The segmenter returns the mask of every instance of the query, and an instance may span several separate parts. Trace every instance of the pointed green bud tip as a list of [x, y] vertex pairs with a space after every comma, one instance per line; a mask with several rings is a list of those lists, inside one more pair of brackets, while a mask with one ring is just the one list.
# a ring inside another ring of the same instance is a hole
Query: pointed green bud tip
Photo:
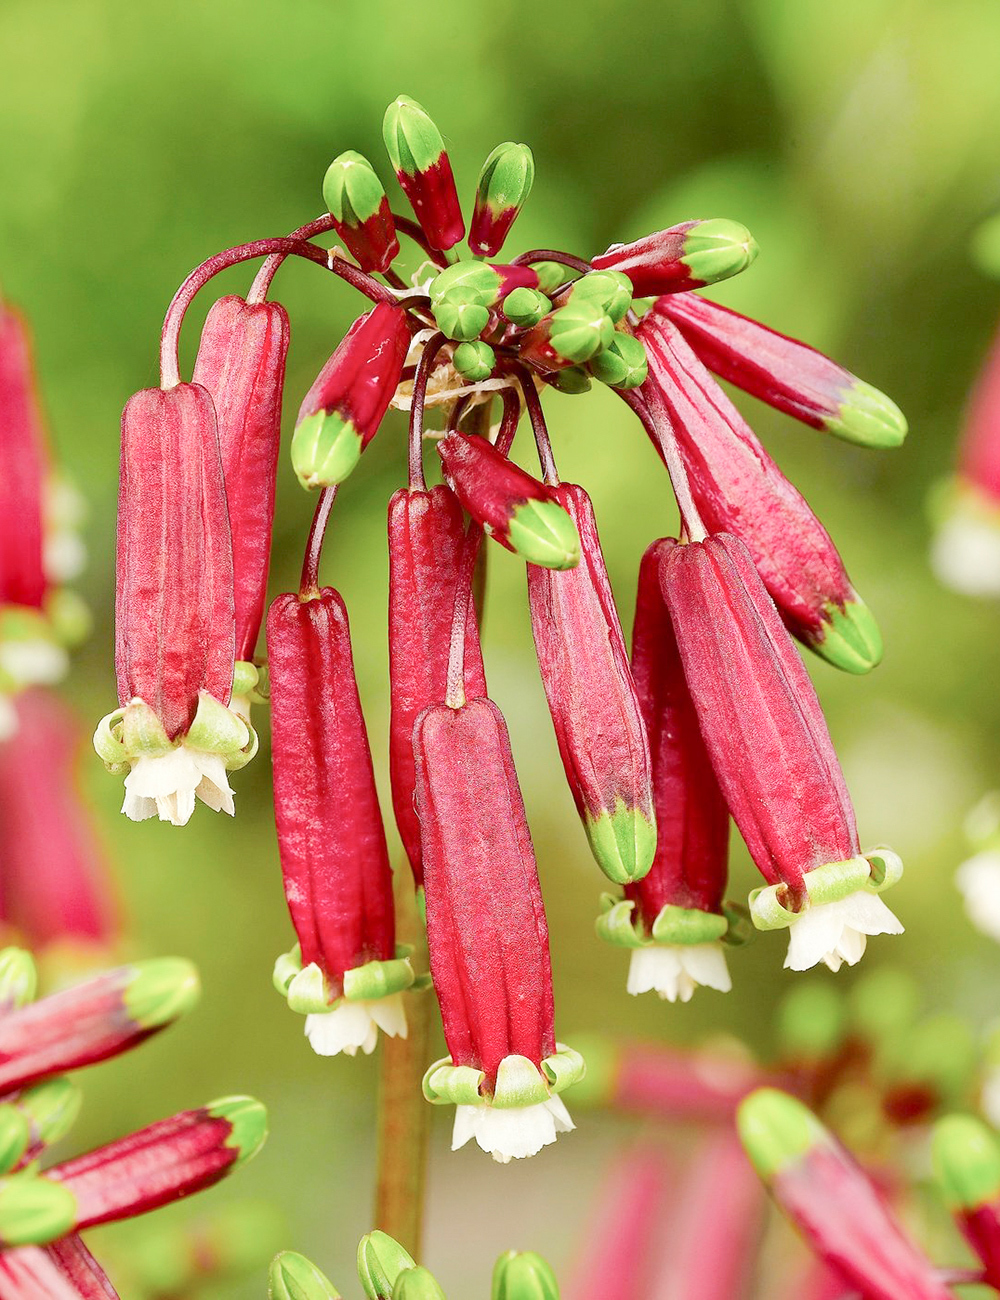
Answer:
[[614, 324], [601, 305], [587, 299], [571, 302], [552, 314], [550, 328], [550, 341], [557, 353], [568, 362], [578, 364], [584, 363], [611, 343], [614, 333]]
[[340, 1294], [322, 1272], [303, 1255], [290, 1251], [284, 1251], [275, 1256], [271, 1263], [269, 1271], [269, 1300], [341, 1300]]
[[334, 486], [344, 481], [358, 464], [362, 449], [362, 438], [352, 423], [335, 412], [318, 411], [304, 418], [296, 428], [292, 438], [291, 453], [293, 467], [302, 486], [310, 490]]
[[77, 1203], [73, 1194], [60, 1183], [35, 1175], [22, 1173], [0, 1181], [0, 1246], [7, 1247], [47, 1243], [64, 1236], [72, 1230], [76, 1221]]
[[634, 882], [644, 877], [651, 867], [656, 847], [657, 837], [655, 823], [638, 808], [629, 807], [619, 800], [614, 812], [602, 811], [597, 817], [585, 817], [585, 827], [594, 857], [604, 874], [614, 883], [625, 884]]
[[496, 355], [492, 347], [482, 341], [463, 342], [454, 350], [453, 365], [457, 373], [470, 382], [480, 382], [488, 378], [493, 374], [496, 364]]
[[66, 1076], [55, 1076], [25, 1090], [18, 1097], [18, 1107], [26, 1117], [36, 1141], [46, 1146], [53, 1145], [59, 1141], [71, 1130], [77, 1119], [82, 1105], [82, 1092], [78, 1085]]
[[762, 1088], [748, 1095], [737, 1109], [737, 1126], [742, 1145], [761, 1179], [766, 1183], [790, 1166], [800, 1161], [818, 1146], [827, 1144], [830, 1140], [826, 1129], [803, 1103], [785, 1093], [773, 1088]]
[[493, 1273], [491, 1291], [491, 1300], [559, 1300], [558, 1286], [552, 1269], [541, 1256], [533, 1252], [520, 1252], [508, 1251], [497, 1260]]
[[430, 117], [420, 104], [408, 96], [400, 95], [387, 108], [383, 123], [383, 139], [389, 156], [395, 170], [412, 176], [429, 170], [437, 163], [444, 151], [444, 143], [440, 132]]
[[852, 386], [841, 394], [842, 400], [835, 413], [827, 417], [824, 424], [827, 431], [843, 439], [862, 446], [878, 449], [890, 449], [902, 445], [908, 430], [907, 421], [901, 410], [884, 394], [864, 381], [856, 380]]
[[34, 1000], [37, 990], [37, 969], [31, 953], [26, 950], [15, 947], [8, 947], [0, 951], [0, 1008], [15, 1008], [23, 1006]]
[[191, 1009], [199, 999], [201, 990], [197, 968], [189, 961], [182, 958], [159, 958], [135, 963], [132, 968], [133, 973], [123, 991], [123, 1003], [130, 1020], [142, 1028], [155, 1029], [174, 1021]]
[[17, 1165], [27, 1150], [31, 1139], [31, 1134], [28, 1119], [18, 1108], [9, 1103], [2, 1103], [0, 1107], [0, 1174], [6, 1174]]
[[432, 308], [437, 327], [448, 337], [456, 341], [472, 341], [478, 338], [489, 322], [489, 309], [474, 298], [474, 294], [456, 289]]
[[573, 366], [559, 370], [546, 378], [550, 386], [567, 395], [579, 395], [590, 391], [592, 384], [591, 377], [582, 366]]
[[994, 1133], [981, 1121], [971, 1116], [955, 1114], [944, 1117], [934, 1127], [932, 1139], [932, 1156], [935, 1175], [949, 1208], [970, 1211], [1000, 1198], [1000, 1146]]
[[824, 632], [821, 640], [812, 643], [812, 648], [829, 663], [844, 671], [858, 675], [866, 673], [878, 665], [882, 658], [883, 644], [879, 627], [867, 605], [858, 598], [847, 602], [842, 609], [832, 603], [827, 606], [824, 615]]
[[807, 980], [797, 983], [783, 998], [779, 1008], [777, 1026], [779, 1042], [783, 1053], [794, 1058], [820, 1059], [833, 1054], [842, 1040], [845, 1022], [845, 1005], [841, 994], [831, 982]]
[[411, 1269], [406, 1269], [399, 1274], [392, 1292], [392, 1300], [445, 1300], [444, 1294], [433, 1275], [425, 1267], [417, 1266]]
[[353, 228], [359, 226], [377, 214], [386, 195], [383, 186], [370, 162], [357, 151], [345, 151], [333, 161], [326, 172], [323, 184], [323, 196], [327, 209], [340, 224]]
[[618, 331], [609, 346], [588, 362], [588, 370], [598, 380], [614, 388], [625, 390], [640, 386], [647, 377], [647, 358], [644, 346], [640, 340], [629, 334]]
[[496, 214], [514, 208], [520, 209], [527, 199], [533, 185], [535, 171], [532, 151], [527, 145], [513, 142], [503, 142], [491, 152], [483, 166], [477, 187], [477, 200]]
[[692, 279], [708, 284], [730, 277], [746, 269], [755, 259], [759, 250], [756, 242], [747, 228], [740, 223], [726, 219], [713, 219], [699, 222], [691, 228], [684, 241], [684, 253], [681, 259], [687, 266]]
[[538, 290], [522, 287], [514, 290], [504, 299], [501, 309], [505, 318], [518, 327], [529, 328], [539, 322], [551, 309], [551, 301]]
[[466, 258], [455, 263], [438, 274], [431, 283], [428, 290], [432, 307], [452, 297], [459, 303], [474, 303], [488, 307], [495, 302], [501, 288], [501, 277], [491, 266], [479, 260]]
[[598, 304], [615, 324], [624, 317], [631, 306], [633, 290], [632, 282], [623, 273], [611, 270], [600, 270], [586, 274], [576, 281], [570, 293], [570, 302], [582, 302], [587, 301]]
[[268, 1135], [268, 1119], [266, 1107], [254, 1098], [243, 1096], [233, 1096], [220, 1099], [209, 1104], [206, 1108], [213, 1117], [225, 1121], [230, 1125], [231, 1133], [224, 1144], [237, 1152], [234, 1165], [243, 1164], [254, 1157], [262, 1147]]
[[415, 1260], [391, 1237], [378, 1229], [362, 1237], [358, 1249], [357, 1262], [358, 1276], [368, 1300], [391, 1300], [393, 1288], [399, 1275], [405, 1270], [416, 1268]]
[[580, 539], [575, 523], [566, 511], [554, 501], [532, 499], [517, 505], [508, 525], [508, 535], [512, 549], [529, 563], [552, 569], [563, 570], [576, 567], [580, 559]]

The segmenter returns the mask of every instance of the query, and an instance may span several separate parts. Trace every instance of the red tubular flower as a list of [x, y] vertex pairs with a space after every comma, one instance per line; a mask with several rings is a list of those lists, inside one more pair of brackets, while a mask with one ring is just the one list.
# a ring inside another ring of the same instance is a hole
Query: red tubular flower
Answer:
[[659, 568], [666, 554], [677, 544], [671, 539], [662, 539], [649, 546], [641, 562], [633, 637], [632, 670], [649, 741], [657, 832], [656, 851], [651, 868], [642, 880], [625, 886], [625, 903], [612, 905], [597, 923], [600, 936], [632, 949], [627, 991], [634, 994], [654, 990], [670, 1000], [688, 1000], [699, 983], [727, 992], [731, 986], [723, 952], [717, 941], [726, 933], [729, 924], [723, 913], [723, 896], [727, 880], [729, 815], [700, 734], [697, 716], [687, 688], [671, 622], [660, 588]]
[[18, 741], [0, 743], [0, 843], [3, 847], [2, 894], [6, 917], [28, 937], [36, 950], [56, 943], [74, 948], [111, 947], [118, 933], [118, 904], [106, 859], [81, 798], [75, 774], [81, 739], [73, 718], [55, 696], [34, 689], [17, 697]]
[[548, 936], [535, 861], [504, 719], [494, 704], [485, 698], [471, 700], [455, 710], [445, 705], [428, 708], [418, 719], [414, 734], [417, 804], [421, 826], [430, 962], [450, 1057], [431, 1066], [424, 1078], [425, 1095], [433, 1102], [457, 1104], [453, 1150], [473, 1138], [499, 1162], [532, 1155], [573, 1125], [557, 1094], [583, 1074], [582, 1057], [555, 1042]]
[[78, 1236], [72, 1234], [46, 1247], [24, 1247], [0, 1252], [0, 1300], [119, 1300], [118, 1294], [102, 1269]]
[[653, 311], [671, 318], [708, 369], [752, 395], [808, 425], [864, 446], [886, 449], [900, 445], [908, 431], [905, 417], [889, 398], [813, 348], [696, 294], [668, 294], [654, 304]]
[[389, 303], [380, 303], [356, 321], [311, 386], [299, 410], [291, 450], [293, 466], [304, 488], [335, 486], [348, 477], [381, 424], [400, 381], [411, 336], [406, 310]]
[[802, 1103], [774, 1089], [763, 1089], [749, 1096], [741, 1106], [738, 1121], [743, 1146], [775, 1200], [812, 1247], [864, 1300], [948, 1300], [951, 1290], [940, 1281], [930, 1261], [911, 1243], [864, 1172]]
[[366, 731], [355, 681], [347, 613], [339, 593], [327, 587], [311, 600], [285, 594], [273, 603], [268, 615], [267, 634], [271, 679], [272, 744], [276, 822], [286, 897], [299, 944], [275, 966], [275, 982], [294, 1010], [307, 1013], [305, 1032], [320, 1055], [373, 1050], [379, 1026], [389, 1035], [407, 1034], [400, 993], [413, 979], [407, 960], [396, 955], [391, 872]]
[[640, 879], [650, 868], [656, 843], [649, 747], [613, 596], [604, 563], [590, 499], [580, 486], [565, 483], [549, 487], [550, 497], [564, 509], [579, 533], [582, 557], [578, 567], [563, 573], [529, 564], [527, 577], [532, 626], [540, 671], [566, 775], [596, 860], [609, 879], [621, 884]]
[[597, 270], [611, 269], [624, 273], [633, 284], [635, 295], [641, 297], [693, 289], [731, 276], [745, 269], [757, 256], [758, 246], [745, 226], [726, 219], [686, 221], [668, 229], [648, 235], [628, 245], [614, 244], [603, 254], [592, 259], [591, 264]]
[[656, 426], [662, 421], [677, 440], [697, 509], [708, 532], [733, 532], [744, 540], [767, 588], [792, 632], [827, 660], [848, 671], [863, 672], [875, 666], [881, 657], [881, 638], [871, 614], [852, 587], [832, 541], [803, 498], [776, 467], [745, 422], [671, 322], [652, 313], [646, 316], [637, 334], [647, 348], [650, 376], [639, 391], [646, 404], [647, 428], [656, 443]]
[[37, 396], [27, 331], [21, 317], [0, 301], [0, 530], [0, 603], [41, 608], [47, 589], [43, 557], [43, 487], [46, 474], [46, 441]]
[[661, 557], [661, 583], [705, 745], [730, 811], [759, 869], [772, 887], [752, 895], [754, 922], [762, 928], [792, 926], [786, 966], [802, 970], [823, 959], [832, 969], [861, 960], [867, 934], [902, 932], [900, 925], [875, 893], [897, 880], [902, 864], [888, 849], [860, 855], [853, 809], [814, 688], [742, 541], [724, 534], [699, 543], [672, 547]]
[[212, 305], [203, 330], [192, 379], [210, 393], [215, 406], [232, 538], [237, 660], [251, 661], [263, 615], [270, 549], [280, 434], [282, 395], [289, 338], [288, 315], [280, 304], [265, 302], [248, 303], [239, 296], [227, 296]]
[[346, 151], [338, 156], [327, 170], [323, 185], [324, 200], [334, 219], [336, 230], [361, 268], [366, 271], [386, 272], [399, 252], [400, 247], [387, 197], [375, 171], [367, 159], [355, 151]]
[[210, 394], [198, 384], [179, 384], [169, 389], [148, 389], [133, 396], [123, 412], [116, 603], [116, 663], [120, 710], [101, 721], [94, 746], [112, 771], [128, 771], [123, 812], [135, 821], [155, 815], [179, 825], [187, 823], [197, 796], [215, 810], [234, 811], [226, 772], [249, 762], [256, 742], [245, 721], [227, 708], [233, 685], [235, 642], [232, 545], [215, 410]]
[[401, 95], [386, 110], [383, 125], [383, 140], [400, 184], [431, 247], [440, 250], [450, 249], [463, 238], [465, 228], [451, 166], [440, 132], [424, 109], [412, 98]]
[[[415, 778], [413, 731], [416, 718], [424, 709], [445, 699], [449, 652], [465, 530], [464, 517], [456, 496], [443, 484], [426, 491], [400, 490], [390, 499], [388, 515], [389, 549], [389, 664], [391, 699], [390, 744], [390, 775], [395, 819], [418, 886], [422, 883], [420, 828], [414, 804]], [[474, 698], [487, 693], [475, 611], [470, 605], [465, 638], [465, 680], [467, 693]]]
[[453, 431], [438, 441], [437, 447], [448, 482], [463, 506], [489, 536], [533, 564], [548, 568], [565, 569], [574, 567], [580, 560], [579, 536], [572, 520], [559, 503], [553, 489], [534, 478], [512, 462], [483, 437]]

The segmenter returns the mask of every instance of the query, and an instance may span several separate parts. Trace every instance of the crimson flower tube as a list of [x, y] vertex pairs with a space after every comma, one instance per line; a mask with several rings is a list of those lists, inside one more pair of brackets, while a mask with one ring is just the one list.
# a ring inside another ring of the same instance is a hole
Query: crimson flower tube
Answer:
[[738, 222], [719, 218], [707, 220], [692, 220], [646, 236], [630, 244], [615, 244], [590, 262], [595, 269], [620, 271], [630, 279], [635, 296], [641, 297], [689, 290], [727, 278], [745, 269], [757, 256], [758, 246], [748, 230]]

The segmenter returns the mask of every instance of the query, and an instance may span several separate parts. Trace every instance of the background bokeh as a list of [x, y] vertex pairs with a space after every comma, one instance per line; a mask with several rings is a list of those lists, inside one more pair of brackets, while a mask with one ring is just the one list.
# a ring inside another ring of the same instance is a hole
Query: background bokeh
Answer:
[[[885, 664], [860, 681], [811, 662], [857, 805], [863, 842], [891, 842], [908, 866], [891, 902], [908, 929], [905, 938], [872, 941], [866, 963], [890, 958], [920, 974], [931, 1005], [985, 1020], [996, 1012], [1000, 952], [970, 929], [952, 882], [965, 811], [998, 777], [1000, 762], [1000, 609], [942, 592], [927, 572], [927, 492], [948, 467], [965, 394], [989, 341], [1000, 293], [969, 261], [969, 233], [1000, 204], [1000, 11], [993, 0], [703, 0], [698, 5], [594, 4], [555, 0], [542, 7], [305, 0], [187, 0], [137, 5], [121, 0], [0, 0], [0, 281], [33, 322], [46, 405], [61, 458], [90, 501], [90, 567], [83, 584], [97, 631], [77, 661], [69, 692], [88, 724], [114, 706], [111, 617], [118, 415], [129, 393], [156, 380], [158, 326], [173, 290], [189, 269], [219, 248], [288, 230], [317, 215], [323, 169], [339, 150], [359, 148], [390, 178], [379, 135], [383, 107], [401, 90], [424, 102], [444, 131], [462, 195], [470, 202], [482, 158], [501, 139], [526, 140], [536, 153], [537, 184], [507, 251], [550, 243], [584, 255], [690, 216], [730, 216], [751, 226], [762, 252], [748, 273], [717, 291], [719, 299], [822, 348], [899, 401], [912, 427], [903, 450], [878, 455], [835, 442], [740, 398], [757, 431], [827, 524], [886, 635]], [[115, 859], [133, 925], [130, 953], [190, 955], [202, 968], [206, 996], [196, 1014], [134, 1056], [89, 1072], [78, 1142], [96, 1142], [207, 1098], [248, 1090], [270, 1106], [273, 1136], [258, 1161], [210, 1197], [270, 1199], [287, 1217], [281, 1244], [308, 1252], [348, 1291], [357, 1237], [371, 1225], [375, 1062], [315, 1059], [269, 980], [273, 958], [291, 944], [276, 860], [266, 753], [236, 778], [236, 821], [198, 811], [187, 830], [119, 819], [120, 785], [93, 759], [84, 776]], [[560, 1038], [597, 1029], [678, 1041], [725, 1030], [766, 1049], [775, 999], [786, 981], [781, 937], [766, 937], [731, 958], [734, 993], [699, 992], [689, 1007], [624, 996], [625, 955], [599, 944], [591, 928], [601, 887], [565, 787], [532, 655], [520, 561], [493, 547], [485, 638], [489, 682], [510, 723], [550, 915]], [[609, 1120], [580, 1112], [581, 1130], [524, 1167], [498, 1168], [473, 1149], [448, 1156], [446, 1116], [435, 1127], [427, 1262], [454, 1295], [483, 1293], [490, 1260], [507, 1246], [539, 1249], [560, 1266], [568, 1259], [602, 1162], [620, 1132]], [[561, 474], [591, 487], [624, 624], [630, 622], [638, 557], [648, 541], [674, 527], [668, 484], [639, 427], [612, 393], [547, 400]], [[351, 607], [358, 673], [384, 798], [387, 717], [384, 504], [404, 474], [404, 423], [393, 415], [338, 502], [323, 570]], [[303, 264], [285, 266], [275, 286], [293, 319], [286, 418], [360, 306], [346, 288]], [[294, 582], [312, 507], [284, 464], [275, 539], [274, 592]], [[753, 883], [745, 852], [735, 851], [733, 894]], [[219, 292], [246, 291], [246, 273], [220, 279]], [[264, 1274], [225, 1295], [261, 1296]], [[208, 297], [185, 333], [189, 361]]]

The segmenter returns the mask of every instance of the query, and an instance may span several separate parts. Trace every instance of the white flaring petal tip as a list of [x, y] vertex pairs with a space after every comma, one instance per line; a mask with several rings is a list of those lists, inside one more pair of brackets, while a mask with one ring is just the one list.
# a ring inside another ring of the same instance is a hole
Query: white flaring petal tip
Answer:
[[453, 1131], [452, 1150], [458, 1149], [474, 1138], [478, 1146], [499, 1163], [509, 1163], [511, 1159], [521, 1159], [535, 1155], [544, 1147], [555, 1142], [558, 1133], [570, 1131], [575, 1127], [564, 1104], [558, 1096], [553, 1096], [544, 1101], [530, 1106], [504, 1109], [488, 1105], [457, 1105]]
[[407, 1037], [407, 1027], [401, 994], [396, 993], [384, 998], [370, 1001], [351, 1001], [343, 1000], [329, 1011], [307, 1015], [305, 1022], [305, 1033], [314, 1051], [320, 1056], [332, 1056], [342, 1053], [353, 1056], [360, 1050], [365, 1054], [371, 1054], [376, 1046], [379, 1028], [390, 1037]]
[[903, 933], [903, 927], [880, 897], [865, 890], [858, 890], [843, 899], [834, 902], [809, 906], [792, 921], [789, 932], [789, 945], [784, 967], [798, 971], [805, 970], [823, 962], [836, 973], [843, 963], [853, 966], [863, 957], [868, 936]]
[[122, 811], [130, 820], [141, 821], [155, 816], [174, 825], [185, 825], [193, 813], [196, 797], [213, 810], [234, 815], [233, 793], [229, 785], [224, 759], [220, 755], [190, 748], [182, 744], [166, 753], [152, 757], [144, 756], [135, 760], [124, 782], [126, 792]]
[[961, 864], [956, 874], [956, 883], [963, 896], [967, 914], [972, 924], [983, 933], [1000, 942], [1000, 851], [987, 850], [976, 854]]
[[724, 992], [729, 992], [732, 986], [724, 952], [720, 944], [714, 942], [694, 945], [652, 945], [632, 950], [627, 981], [627, 992], [633, 996], [654, 990], [663, 1000], [688, 1002], [697, 986], [705, 986]]

